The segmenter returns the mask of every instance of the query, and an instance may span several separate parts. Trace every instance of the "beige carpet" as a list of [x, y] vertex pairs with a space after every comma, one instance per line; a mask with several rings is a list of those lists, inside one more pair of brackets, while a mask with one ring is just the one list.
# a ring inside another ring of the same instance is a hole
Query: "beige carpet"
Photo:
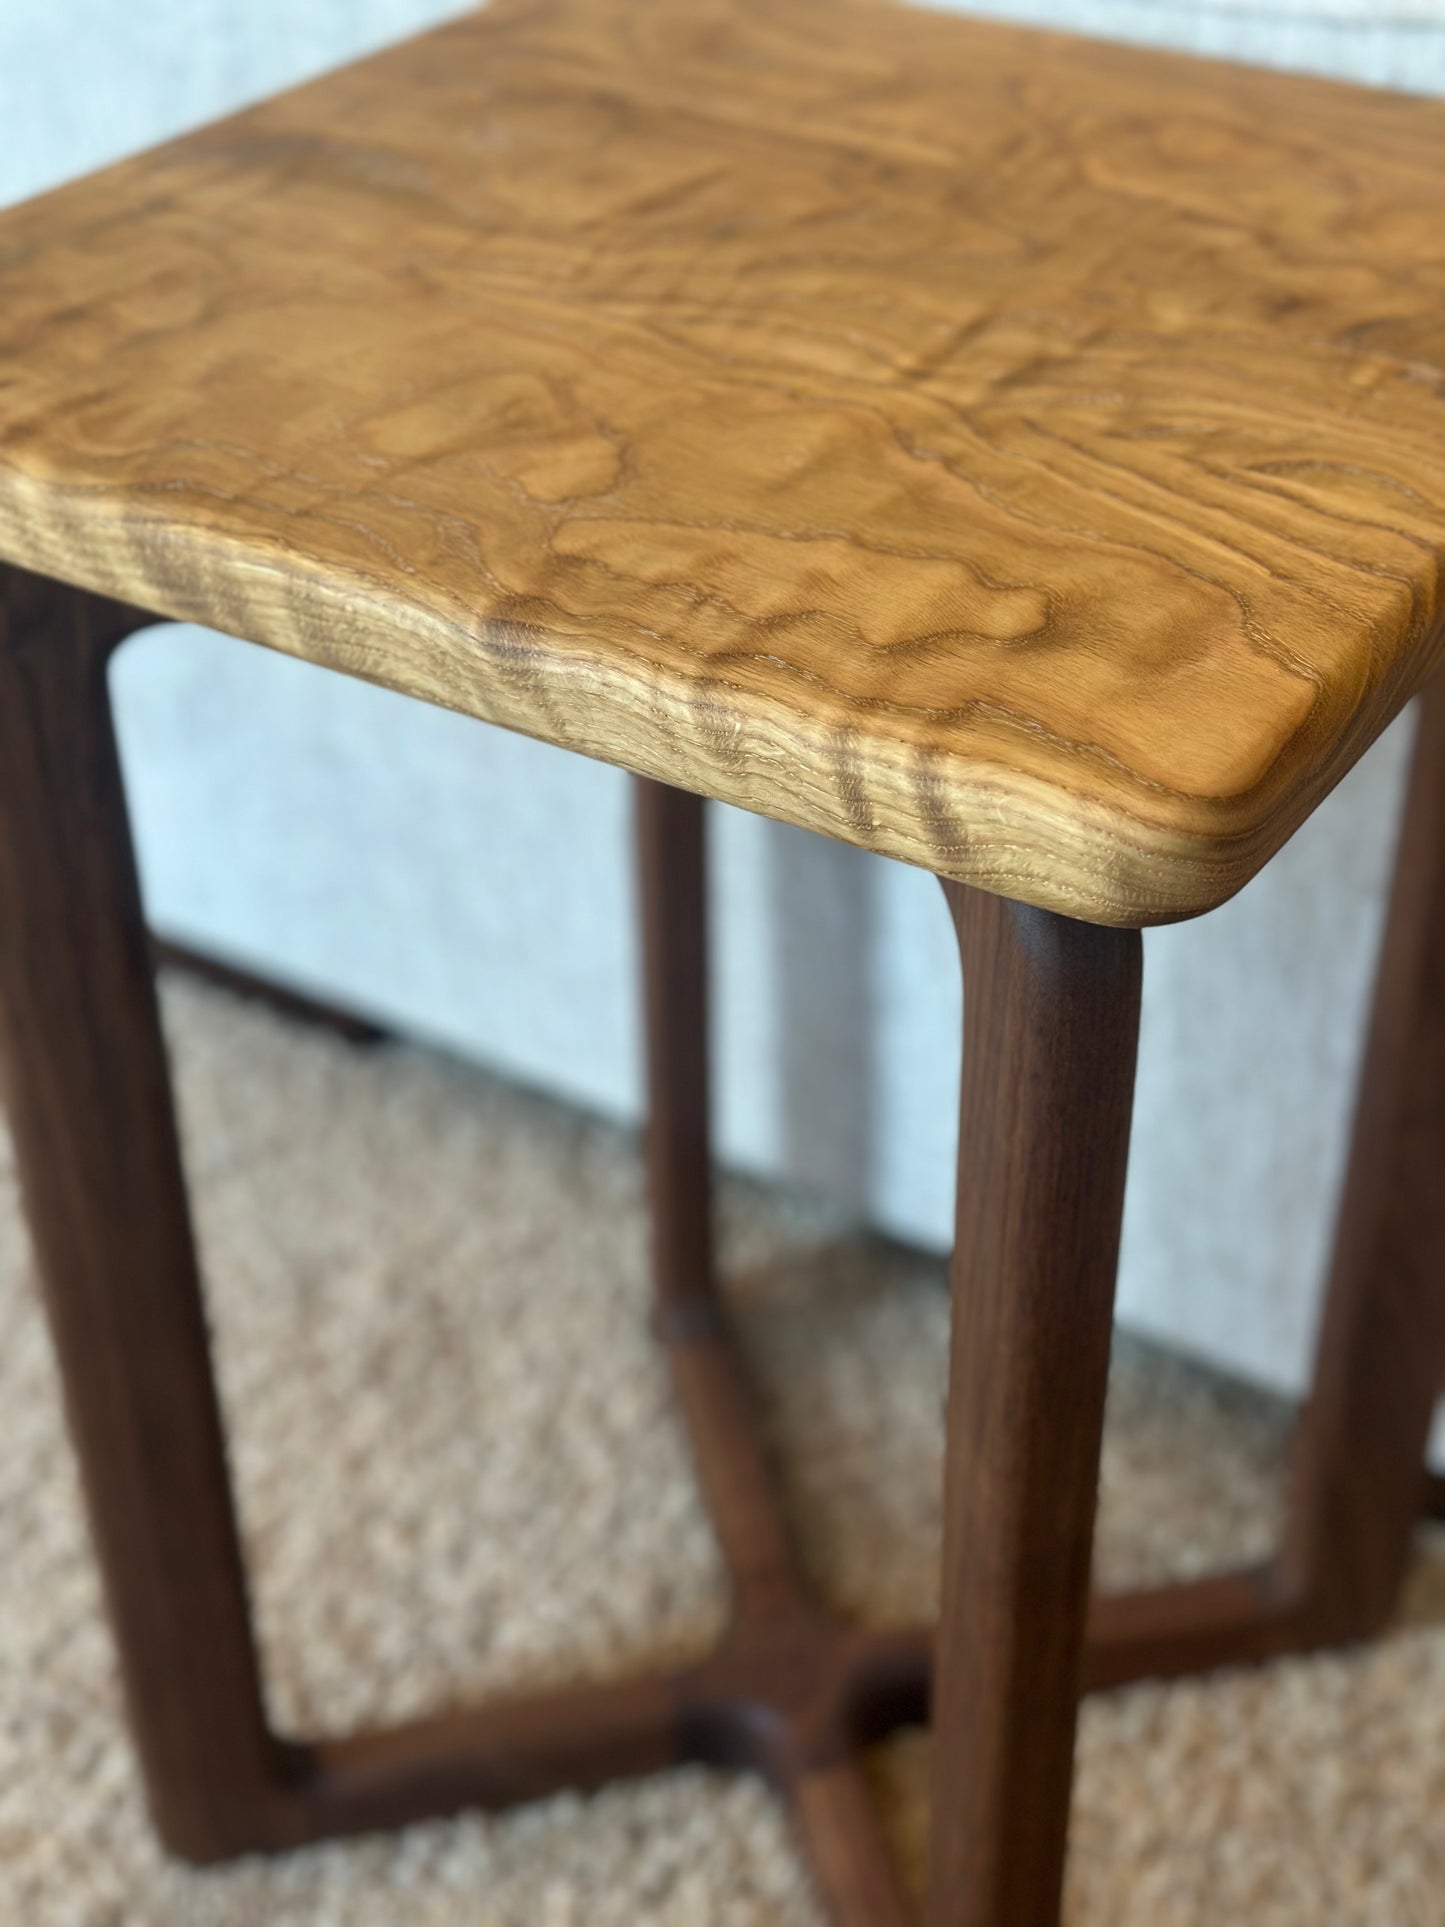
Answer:
[[[353, 1048], [183, 982], [166, 995], [273, 1698], [284, 1721], [341, 1728], [501, 1686], [613, 1674], [706, 1647], [724, 1616], [719, 1571], [644, 1322], [642, 1220], [636, 1147], [624, 1135], [414, 1050]], [[165, 1865], [150, 1844], [117, 1720], [117, 1697], [7, 1164], [0, 1151], [0, 1920], [32, 1927], [301, 1927], [802, 1927], [818, 1918], [777, 1811], [757, 1785], [693, 1772], [491, 1820], [478, 1817], [201, 1876]], [[1440, 1927], [1445, 1920], [1445, 1544], [1424, 1543], [1407, 1623], [1376, 1652], [1092, 1702], [1085, 1712], [1068, 1919], [1076, 1927]], [[725, 1198], [727, 1263], [819, 1583], [842, 1607], [883, 1621], [924, 1613], [933, 1597], [945, 1304], [936, 1263], [848, 1236], [814, 1211], [739, 1184]], [[1260, 1550], [1272, 1532], [1286, 1414], [1127, 1342], [1118, 1347], [1106, 1469], [1102, 1569], [1116, 1583]], [[879, 1753], [877, 1783], [910, 1877], [916, 1878], [926, 1746], [909, 1737]]]

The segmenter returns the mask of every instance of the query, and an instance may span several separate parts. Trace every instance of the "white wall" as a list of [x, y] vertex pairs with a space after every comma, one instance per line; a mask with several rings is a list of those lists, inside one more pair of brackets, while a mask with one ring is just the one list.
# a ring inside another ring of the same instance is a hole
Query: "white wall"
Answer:
[[[117, 666], [121, 721], [153, 915], [170, 932], [284, 974], [604, 1110], [631, 1115], [639, 1102], [627, 779], [598, 765], [200, 631], [156, 630], [130, 644]], [[1385, 889], [1410, 718], [1358, 768], [1262, 877], [1210, 919], [1148, 935], [1140, 1079], [1121, 1280], [1121, 1309], [1129, 1321], [1282, 1387], [1302, 1383]], [[923, 874], [730, 809], [713, 811], [723, 1151], [733, 1161], [826, 1185], [893, 1232], [942, 1247], [949, 1235], [960, 1008], [956, 954], [936, 883]]]
[[[635, 1112], [638, 1085], [625, 781], [601, 767], [200, 632], [167, 630], [136, 639], [117, 664], [120, 713], [152, 915], [168, 932], [290, 976], [606, 1111]], [[1144, 1037], [1121, 1291], [1128, 1321], [1285, 1389], [1303, 1383], [1403, 768], [1408, 723], [1385, 740], [1260, 881], [1211, 919], [1147, 938]], [[767, 822], [715, 811], [723, 1151], [735, 1161], [829, 1187], [888, 1229], [941, 1246], [948, 1238], [959, 1020], [956, 962], [935, 884], [927, 877]], [[130, 0], [0, 0], [0, 197], [17, 197], [451, 11], [431, 0]], [[980, 0], [980, 8], [1445, 89], [1445, 5], [1149, 5], [1143, 0]]]

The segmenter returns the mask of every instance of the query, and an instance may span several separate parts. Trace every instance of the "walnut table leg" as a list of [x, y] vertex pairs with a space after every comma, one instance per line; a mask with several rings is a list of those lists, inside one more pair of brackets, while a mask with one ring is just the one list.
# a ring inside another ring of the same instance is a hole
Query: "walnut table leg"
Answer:
[[964, 964], [965, 1024], [945, 1494], [943, 1590], [935, 1691], [928, 1927], [1056, 1927], [1063, 1877], [1138, 1027], [1143, 948], [1138, 934], [1100, 929], [948, 885]]
[[125, 1678], [128, 1708], [157, 1826], [171, 1849], [202, 1860], [262, 1843], [265, 1810], [285, 1763], [265, 1724], [149, 956], [107, 699], [108, 651], [143, 617], [13, 570], [0, 572], [0, 1018], [7, 1099], [30, 1223]]

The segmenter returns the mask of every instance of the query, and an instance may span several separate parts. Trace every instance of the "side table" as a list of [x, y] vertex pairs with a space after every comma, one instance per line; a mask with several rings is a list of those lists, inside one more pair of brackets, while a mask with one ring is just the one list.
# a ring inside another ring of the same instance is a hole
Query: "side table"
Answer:
[[[931, 1707], [935, 1734], [929, 1927], [1052, 1927], [1058, 1918], [1080, 1689], [1371, 1633], [1391, 1608], [1419, 1502], [1428, 1418], [1445, 1374], [1445, 1007], [1445, 696], [1430, 678], [1445, 645], [1445, 107], [849, 0], [505, 0], [482, 13], [0, 217], [0, 1002], [6, 1098], [142, 1767], [162, 1838], [202, 1861], [698, 1760], [758, 1767], [783, 1789], [839, 1927], [898, 1927], [907, 1914], [868, 1813], [856, 1749]], [[109, 652], [156, 617], [193, 620], [616, 763], [636, 773], [646, 915], [657, 1315], [735, 1592], [721, 1651], [679, 1674], [520, 1699], [341, 1741], [276, 1735], [265, 1710], [106, 684]], [[942, 1608], [937, 1632], [839, 1627], [800, 1580], [714, 1280], [708, 1199], [701, 798], [759, 810], [933, 870], [958, 933], [966, 996]], [[1323, 1341], [1286, 1542], [1266, 1569], [1089, 1605], [1089, 1571], [1146, 926], [1207, 913], [1254, 876], [1413, 694], [1427, 686]]]

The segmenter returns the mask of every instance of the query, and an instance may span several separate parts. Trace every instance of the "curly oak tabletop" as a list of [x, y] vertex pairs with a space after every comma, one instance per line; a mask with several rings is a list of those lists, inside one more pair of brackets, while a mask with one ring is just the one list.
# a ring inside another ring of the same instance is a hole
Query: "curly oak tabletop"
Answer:
[[1441, 653], [1445, 508], [1445, 105], [853, 0], [501, 0], [498, 6], [0, 216], [0, 557], [158, 611], [211, 625], [994, 890], [1099, 922], [1141, 925], [1199, 913], [1228, 897], [1268, 859], [1420, 685]]

